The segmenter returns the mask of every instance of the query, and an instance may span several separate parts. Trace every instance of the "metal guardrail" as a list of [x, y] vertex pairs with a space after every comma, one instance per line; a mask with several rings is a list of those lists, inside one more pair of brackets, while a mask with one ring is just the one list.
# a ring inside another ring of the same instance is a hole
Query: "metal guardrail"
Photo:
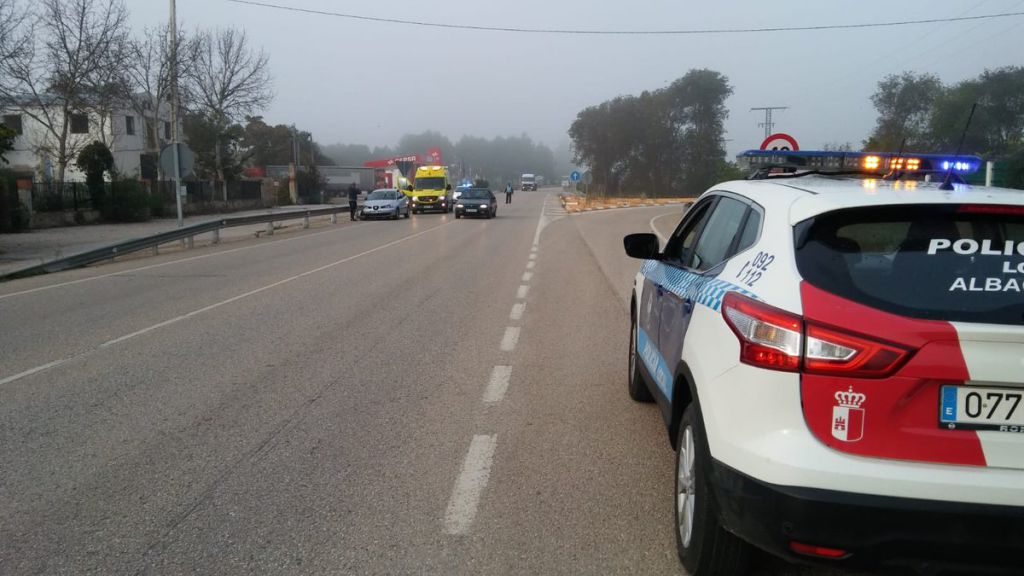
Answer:
[[273, 223], [289, 220], [304, 219], [303, 228], [309, 228], [309, 218], [319, 216], [332, 216], [331, 222], [336, 224], [336, 214], [349, 211], [349, 207], [345, 205], [336, 207], [300, 210], [292, 210], [266, 214], [258, 214], [213, 220], [141, 238], [129, 240], [80, 253], [11, 272], [0, 276], [0, 282], [77, 268], [148, 249], [157, 250], [160, 245], [178, 241], [185, 241], [190, 249], [193, 245], [195, 236], [206, 233], [213, 233], [213, 244], [220, 243], [220, 229], [266, 223], [267, 225], [266, 235], [273, 235]]

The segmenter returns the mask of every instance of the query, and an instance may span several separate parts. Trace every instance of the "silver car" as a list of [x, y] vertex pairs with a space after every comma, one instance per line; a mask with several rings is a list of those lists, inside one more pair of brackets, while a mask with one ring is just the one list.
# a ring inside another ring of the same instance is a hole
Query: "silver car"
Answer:
[[368, 195], [360, 213], [361, 219], [370, 219], [387, 218], [396, 220], [403, 216], [408, 218], [410, 214], [409, 209], [408, 197], [398, 189], [378, 189], [373, 191]]

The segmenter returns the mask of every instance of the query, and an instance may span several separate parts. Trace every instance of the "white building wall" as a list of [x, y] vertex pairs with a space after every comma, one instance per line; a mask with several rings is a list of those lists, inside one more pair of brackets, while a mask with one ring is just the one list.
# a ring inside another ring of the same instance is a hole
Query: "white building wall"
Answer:
[[[137, 178], [141, 176], [141, 155], [147, 152], [146, 141], [146, 123], [144, 118], [129, 107], [115, 110], [108, 118], [102, 118], [95, 112], [88, 112], [88, 134], [69, 134], [69, 146], [78, 148], [96, 140], [104, 141], [110, 146], [117, 170], [123, 177]], [[43, 142], [49, 142], [55, 149], [56, 140], [41, 123], [26, 114], [22, 114], [22, 134], [14, 140], [14, 149], [5, 156], [10, 163], [7, 167], [19, 172], [33, 172], [37, 180], [45, 180], [56, 176], [56, 162], [35, 152]], [[164, 123], [169, 122], [170, 112], [169, 106], [162, 105], [158, 115], [156, 143], [160, 148], [167, 143]], [[84, 181], [85, 176], [72, 161], [68, 164], [65, 174], [65, 181]], [[134, 134], [128, 134], [126, 117], [134, 117]], [[183, 131], [179, 121], [179, 137], [183, 139]], [[19, 113], [15, 111], [3, 111], [3, 115]]]

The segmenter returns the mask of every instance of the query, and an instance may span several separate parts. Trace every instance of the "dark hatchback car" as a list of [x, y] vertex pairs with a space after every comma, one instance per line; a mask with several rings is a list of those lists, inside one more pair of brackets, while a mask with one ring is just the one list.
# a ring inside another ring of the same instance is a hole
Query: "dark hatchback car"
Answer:
[[483, 188], [469, 188], [462, 193], [455, 206], [455, 217], [458, 218], [465, 216], [481, 217], [490, 219], [496, 216], [497, 206], [496, 198], [490, 189]]

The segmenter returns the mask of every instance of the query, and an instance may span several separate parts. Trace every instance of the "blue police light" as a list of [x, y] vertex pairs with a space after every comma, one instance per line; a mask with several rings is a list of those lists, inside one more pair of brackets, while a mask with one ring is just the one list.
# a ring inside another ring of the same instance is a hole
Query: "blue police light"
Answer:
[[814, 170], [824, 172], [855, 172], [879, 174], [887, 174], [891, 172], [914, 173], [926, 173], [953, 172], [957, 174], [968, 174], [976, 172], [981, 167], [982, 159], [976, 156], [955, 156], [935, 154], [927, 154], [863, 152], [801, 151], [750, 150], [739, 155], [739, 160], [754, 169], [769, 168], [786, 168], [800, 170]]

